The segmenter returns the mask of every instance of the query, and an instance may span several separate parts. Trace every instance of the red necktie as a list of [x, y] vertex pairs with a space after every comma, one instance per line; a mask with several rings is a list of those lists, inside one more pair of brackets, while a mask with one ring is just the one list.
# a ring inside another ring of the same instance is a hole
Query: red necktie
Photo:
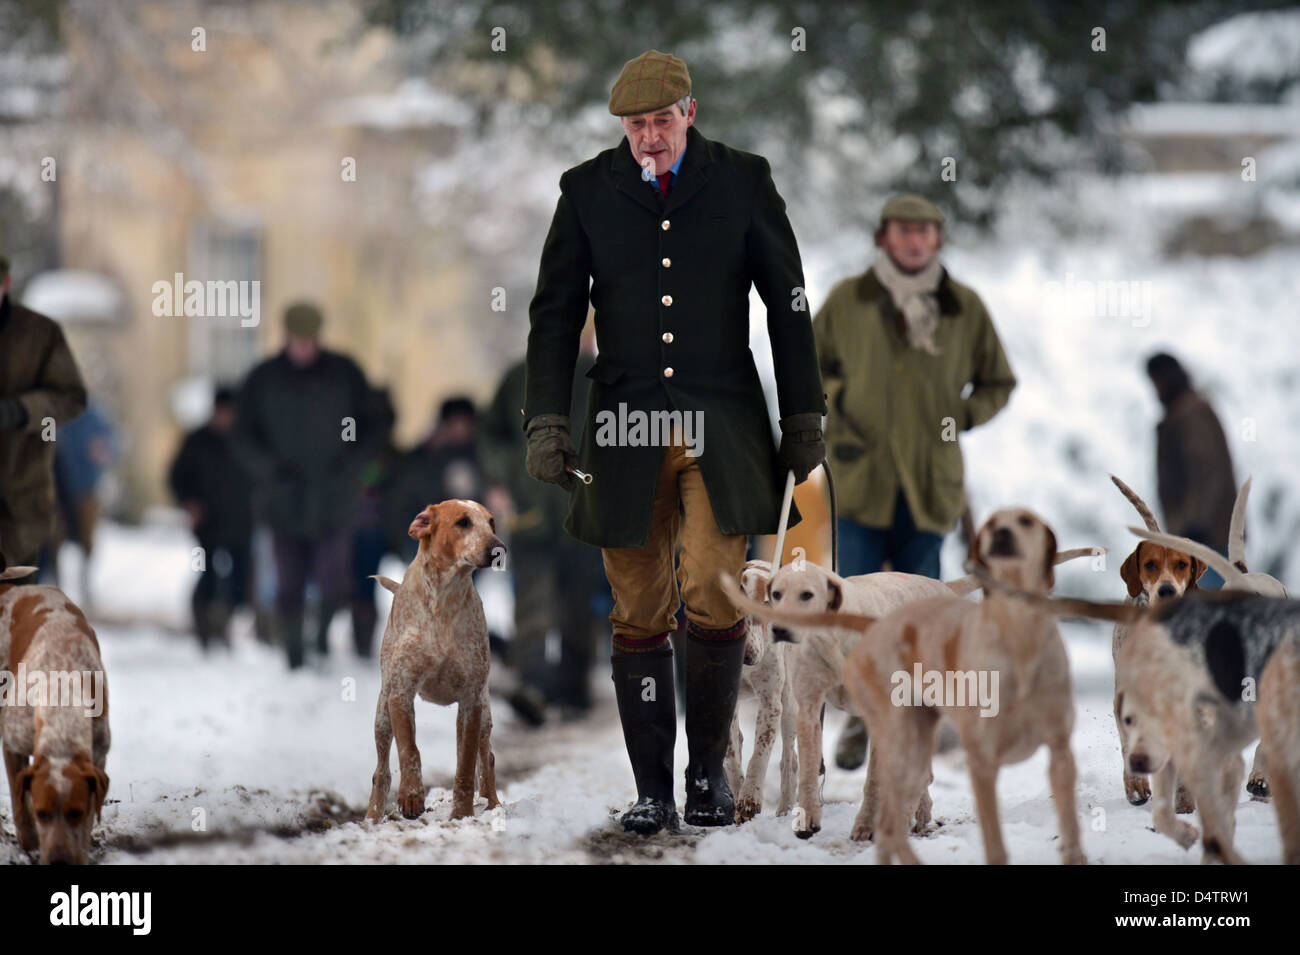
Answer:
[[666, 198], [674, 175], [672, 171], [670, 170], [657, 177], [658, 188], [662, 196]]

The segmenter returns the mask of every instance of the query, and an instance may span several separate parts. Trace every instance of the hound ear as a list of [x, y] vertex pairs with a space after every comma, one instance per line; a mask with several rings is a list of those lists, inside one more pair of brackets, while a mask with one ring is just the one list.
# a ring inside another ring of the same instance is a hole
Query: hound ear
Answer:
[[102, 818], [102, 806], [105, 799], [109, 784], [109, 778], [105, 772], [87, 759], [83, 758], [77, 761], [87, 783], [93, 803], [96, 818]]
[[828, 590], [830, 597], [827, 606], [827, 610], [836, 611], [841, 608], [843, 599], [842, 588], [838, 582], [834, 580], [828, 580]]
[[1193, 555], [1189, 555], [1191, 563], [1191, 572], [1189, 584], [1184, 593], [1200, 589], [1198, 582], [1200, 578], [1207, 570], [1208, 566], [1203, 560]]
[[1054, 587], [1054, 569], [1057, 550], [1057, 538], [1052, 529], [1044, 525], [1047, 541], [1047, 546], [1045, 552], [1044, 577], [1048, 591]]
[[426, 509], [416, 516], [408, 529], [409, 536], [418, 540], [431, 536], [436, 525], [436, 506], [430, 504]]
[[39, 759], [35, 759], [21, 770], [16, 777], [16, 781], [20, 798], [28, 792], [33, 778], [40, 763], [46, 757], [40, 757]]
[[756, 590], [756, 600], [762, 603], [767, 603], [770, 587], [770, 577], [759, 575], [757, 579]]
[[1136, 598], [1142, 590], [1139, 560], [1143, 543], [1139, 543], [1132, 553], [1126, 558], [1121, 567], [1120, 574], [1127, 586], [1128, 593], [1131, 598]]

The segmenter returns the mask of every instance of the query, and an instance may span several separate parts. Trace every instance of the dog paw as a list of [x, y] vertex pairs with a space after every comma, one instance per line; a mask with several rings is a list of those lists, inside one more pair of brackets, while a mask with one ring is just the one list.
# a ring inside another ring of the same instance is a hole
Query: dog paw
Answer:
[[802, 827], [795, 827], [794, 832], [797, 838], [804, 840], [810, 839], [815, 833], [819, 832], [821, 828], [819, 824], [806, 824]]
[[398, 809], [405, 818], [412, 819], [417, 817], [425, 811], [425, 794], [422, 789], [418, 791], [399, 791], [397, 798]]
[[912, 829], [912, 833], [919, 833], [925, 830], [931, 822], [932, 818], [932, 803], [928, 797], [920, 802], [914, 815], [914, 819]]
[[1138, 806], [1144, 805], [1151, 797], [1151, 791], [1148, 777], [1125, 773], [1124, 780], [1124, 786], [1126, 798], [1131, 805]]
[[1062, 862], [1066, 865], [1087, 865], [1087, 860], [1085, 855], [1081, 848], [1077, 847], [1062, 850]]
[[453, 802], [450, 820], [457, 820], [463, 818], [471, 818], [474, 816], [472, 799], [461, 799], [453, 798]]
[[1169, 834], [1183, 849], [1190, 849], [1195, 843], [1199, 837], [1199, 830], [1194, 826], [1185, 822], [1177, 821], [1177, 823]]
[[758, 799], [746, 796], [742, 796], [737, 800], [735, 810], [735, 823], [742, 824], [752, 819], [761, 813], [761, 803]]
[[1271, 792], [1266, 777], [1261, 774], [1250, 776], [1246, 788], [1254, 801], [1268, 801], [1271, 796]]
[[874, 826], [870, 824], [855, 823], [851, 831], [850, 836], [851, 840], [857, 842], [869, 842], [873, 841], [874, 835]]

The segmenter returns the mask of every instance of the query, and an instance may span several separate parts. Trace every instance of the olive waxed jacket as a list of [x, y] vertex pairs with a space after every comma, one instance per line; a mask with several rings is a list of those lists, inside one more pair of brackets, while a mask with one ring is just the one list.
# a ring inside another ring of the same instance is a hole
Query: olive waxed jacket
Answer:
[[901, 327], [901, 314], [871, 269], [837, 284], [813, 321], [830, 410], [826, 427], [828, 454], [836, 481], [840, 515], [869, 527], [886, 528], [892, 524], [896, 499], [901, 487], [918, 530], [944, 534], [951, 530], [964, 507], [964, 465], [957, 434], [990, 420], [1007, 402], [1016, 381], [988, 313], [978, 295], [943, 272], [937, 294], [941, 314], [935, 336], [937, 356], [909, 346]]

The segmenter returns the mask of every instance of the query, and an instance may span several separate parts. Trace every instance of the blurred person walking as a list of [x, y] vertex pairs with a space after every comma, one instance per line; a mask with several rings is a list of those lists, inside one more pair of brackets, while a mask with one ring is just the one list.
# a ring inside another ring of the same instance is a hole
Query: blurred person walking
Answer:
[[215, 640], [229, 645], [228, 624], [232, 611], [249, 602], [253, 521], [253, 484], [232, 444], [237, 411], [236, 391], [223, 386], [216, 389], [210, 421], [186, 435], [169, 470], [169, 485], [178, 503], [184, 508], [203, 553], [203, 566], [191, 598], [194, 626], [201, 648], [207, 650]]
[[[734, 824], [734, 801], [723, 768], [745, 649], [747, 621], [721, 589], [720, 573], [740, 576], [750, 535], [774, 532], [787, 473], [801, 483], [823, 457], [821, 418], [825, 410], [797, 243], [765, 159], [704, 138], [694, 126], [697, 110], [685, 62], [652, 49], [625, 64], [611, 92], [609, 111], [621, 120], [624, 140], [561, 175], [557, 207], [543, 248], [536, 291], [531, 303], [524, 414], [529, 474], [571, 492], [567, 531], [581, 541], [600, 547], [614, 601], [611, 662], [620, 717], [639, 799], [622, 818], [623, 829], [648, 834], [678, 826], [673, 780], [676, 715], [671, 634], [678, 606], [685, 603], [685, 723], [688, 746], [685, 822], [706, 827]], [[748, 346], [750, 285], [765, 301], [781, 415], [782, 443], [775, 447], [760, 381]], [[573, 376], [589, 302], [594, 307], [597, 344], [580, 453], [570, 433]], [[581, 485], [568, 469], [576, 466], [594, 478]], [[680, 572], [674, 569], [674, 549], [681, 542]]]
[[407, 534], [412, 517], [430, 504], [449, 499], [481, 500], [485, 492], [485, 481], [479, 457], [478, 436], [478, 413], [473, 400], [461, 394], [445, 399], [440, 405], [434, 425], [425, 439], [401, 455], [395, 467], [392, 484], [385, 502], [385, 523], [389, 530], [390, 547], [407, 562], [414, 558], [419, 544]]
[[304, 614], [307, 583], [313, 579], [320, 593], [314, 645], [321, 658], [328, 654], [328, 628], [334, 612], [350, 602], [351, 543], [360, 471], [381, 439], [384, 426], [372, 392], [360, 368], [348, 356], [320, 347], [322, 316], [316, 305], [296, 302], [285, 310], [286, 345], [279, 353], [253, 367], [240, 391], [235, 428], [235, 448], [253, 479], [256, 490], [254, 516], [269, 525], [276, 568], [276, 629], [286, 649], [290, 670], [304, 664]]
[[[56, 498], [53, 467], [58, 428], [82, 413], [87, 407], [87, 393], [80, 373], [59, 324], [12, 301], [10, 291], [12, 278], [8, 260], [0, 256], [0, 562], [7, 566], [36, 565], [41, 551], [55, 533]], [[30, 582], [33, 574], [20, 582]]]
[[379, 411], [382, 436], [370, 458], [361, 469], [359, 497], [351, 546], [351, 617], [354, 651], [363, 659], [372, 656], [375, 631], [378, 621], [376, 581], [372, 579], [388, 549], [388, 539], [384, 517], [385, 499], [391, 489], [399, 455], [392, 438], [396, 415], [388, 389], [376, 389], [374, 397]]
[[[531, 725], [542, 725], [548, 706], [567, 716], [579, 716], [591, 709], [590, 672], [594, 658], [597, 618], [594, 606], [606, 585], [600, 550], [570, 536], [563, 530], [570, 499], [561, 489], [530, 479], [525, 467], [526, 441], [520, 425], [520, 410], [526, 401], [526, 362], [521, 360], [507, 370], [483, 419], [483, 458], [489, 477], [507, 491], [513, 508], [508, 526], [510, 562], [515, 591], [515, 632], [508, 654], [517, 671], [518, 685], [508, 698], [517, 713]], [[577, 423], [574, 439], [581, 442], [581, 423], [588, 373], [594, 365], [594, 333], [584, 332], [567, 415]]]
[[86, 410], [61, 428], [55, 446], [55, 482], [59, 519], [56, 536], [44, 550], [43, 563], [50, 567], [56, 586], [61, 586], [59, 552], [63, 540], [73, 540], [83, 552], [80, 573], [80, 605], [88, 611], [94, 607], [90, 570], [96, 529], [100, 510], [99, 487], [101, 478], [117, 459], [118, 449], [115, 432], [107, 416], [91, 401]]
[[[884, 205], [875, 237], [878, 252], [870, 269], [835, 285], [813, 322], [829, 408], [826, 437], [838, 492], [840, 573], [846, 576], [880, 572], [887, 561], [893, 571], [939, 578], [942, 537], [954, 527], [964, 507], [964, 465], [958, 435], [990, 420], [1006, 405], [1016, 382], [991, 318], [976, 292], [952, 278], [939, 258], [945, 217], [935, 205], [921, 196], [906, 194], [892, 198]], [[844, 769], [858, 768], [865, 759], [867, 736], [861, 720], [852, 716], [837, 746], [836, 763]]]
[[[1157, 353], [1148, 360], [1147, 372], [1165, 412], [1156, 429], [1157, 486], [1165, 532], [1198, 541], [1227, 556], [1229, 530], [1237, 489], [1233, 465], [1224, 430], [1212, 406], [1194, 390], [1189, 376], [1179, 360], [1166, 353]], [[1224, 579], [1216, 572], [1208, 568], [1200, 579], [1201, 588], [1221, 588]]]

